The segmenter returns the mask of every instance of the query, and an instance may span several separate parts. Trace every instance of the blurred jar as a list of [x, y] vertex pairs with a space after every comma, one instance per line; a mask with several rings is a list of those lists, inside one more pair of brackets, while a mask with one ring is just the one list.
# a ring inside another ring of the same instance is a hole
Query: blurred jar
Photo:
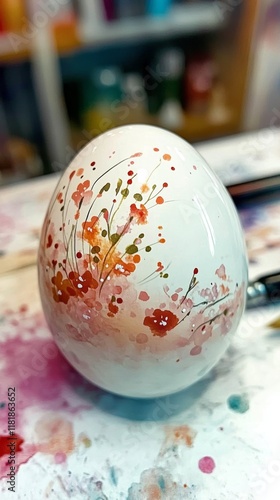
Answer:
[[188, 111], [196, 113], [204, 113], [208, 110], [212, 92], [215, 77], [217, 70], [215, 62], [212, 56], [206, 53], [197, 54], [192, 57], [187, 66], [185, 73], [185, 100]]

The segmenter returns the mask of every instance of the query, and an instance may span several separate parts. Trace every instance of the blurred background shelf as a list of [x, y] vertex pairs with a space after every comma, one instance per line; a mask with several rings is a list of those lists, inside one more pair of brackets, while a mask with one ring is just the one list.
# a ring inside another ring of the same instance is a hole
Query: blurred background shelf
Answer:
[[[204, 137], [208, 139], [235, 134], [237, 129], [237, 122], [236, 117], [231, 117], [218, 123], [214, 123], [209, 119], [203, 117], [203, 119], [191, 114], [185, 113], [183, 126], [179, 128], [174, 128], [172, 131], [180, 136], [190, 142], [197, 142], [202, 141]], [[86, 137], [83, 130], [74, 127], [71, 132], [71, 145], [73, 149], [78, 151], [86, 142]], [[145, 120], [142, 120], [136, 123], [143, 123], [155, 126], [160, 126], [159, 120], [155, 117], [147, 115]], [[122, 124], [130, 124], [133, 122], [128, 120]], [[92, 138], [97, 135], [92, 134]]]
[[[0, 35], [0, 64], [11, 64], [30, 60], [32, 55], [32, 45], [34, 37], [29, 39], [24, 36], [22, 32], [16, 33], [8, 33]], [[67, 22], [56, 24], [52, 26], [52, 33], [57, 53], [57, 54], [62, 56], [68, 53], [79, 49], [82, 45], [78, 32], [78, 26], [76, 21]]]
[[[70, 52], [85, 48], [115, 43], [131, 42], [145, 39], [154, 40], [173, 38], [180, 35], [189, 35], [217, 30], [223, 26], [225, 22], [215, 4], [204, 2], [174, 6], [167, 17], [153, 18], [142, 17], [117, 20], [109, 22], [103, 21], [93, 26], [91, 18], [81, 22], [77, 19], [65, 22], [61, 22], [52, 26], [56, 48], [59, 55], [64, 55]], [[22, 31], [0, 34], [0, 63], [18, 62], [27, 60], [31, 57], [32, 43], [33, 37], [27, 38]]]
[[218, 29], [225, 24], [225, 20], [215, 3], [203, 2], [197, 2], [193, 4], [186, 4], [174, 6], [168, 14], [168, 16], [156, 18], [148, 18], [144, 16], [99, 23], [93, 28], [91, 20], [85, 19], [80, 28], [80, 36], [83, 44], [108, 44], [114, 42], [122, 42], [146, 39], [155, 40], [172, 38], [179, 35], [190, 35]]
[[9, 183], [13, 173], [12, 165], [17, 155], [11, 155], [11, 149], [22, 140], [26, 145], [25, 161], [19, 161], [20, 165], [31, 164], [20, 168], [27, 177], [64, 168], [79, 149], [93, 137], [112, 127], [132, 123], [147, 123], [167, 128], [191, 142], [238, 133], [244, 129], [244, 112], [248, 96], [249, 75], [254, 57], [254, 43], [263, 6], [259, 0], [246, 0], [234, 3], [224, 0], [141, 0], [130, 2], [123, 0], [64, 0], [63, 4], [55, 2], [50, 6], [38, 0], [2, 0], [0, 4], [0, 136], [2, 148], [0, 155], [0, 170], [10, 170]]
[[187, 140], [191, 142], [197, 142], [203, 140], [203, 138], [210, 139], [216, 137], [234, 134], [236, 132], [238, 124], [238, 120], [236, 116], [230, 116], [223, 120], [216, 122], [212, 120], [207, 116], [203, 117], [203, 119], [199, 116], [186, 113], [183, 127], [176, 129], [175, 132], [183, 137]]

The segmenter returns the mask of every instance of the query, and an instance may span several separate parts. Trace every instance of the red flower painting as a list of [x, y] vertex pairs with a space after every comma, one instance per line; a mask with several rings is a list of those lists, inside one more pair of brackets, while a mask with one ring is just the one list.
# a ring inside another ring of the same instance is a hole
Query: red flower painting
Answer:
[[119, 259], [114, 268], [114, 274], [118, 276], [129, 276], [131, 273], [135, 271], [136, 267], [134, 263], [130, 262], [126, 262], [120, 259]]
[[90, 271], [86, 271], [81, 275], [78, 274], [80, 273], [74, 272], [73, 271], [69, 273], [69, 278], [70, 278], [72, 282], [74, 287], [76, 288], [78, 292], [87, 293], [87, 292], [91, 287], [91, 289], [95, 289], [98, 287], [98, 283], [93, 277]]
[[159, 309], [155, 309], [152, 316], [146, 316], [143, 323], [144, 325], [149, 327], [154, 336], [163, 337], [167, 335], [167, 332], [171, 330], [177, 326], [179, 320], [176, 315], [174, 315], [171, 311], [167, 310], [163, 311]]
[[89, 203], [93, 194], [91, 190], [87, 189], [90, 187], [90, 182], [91, 181], [87, 180], [82, 183], [81, 183], [77, 186], [77, 190], [73, 192], [72, 197], [73, 201], [74, 201], [76, 206], [79, 207], [79, 206], [82, 201], [82, 199], [85, 205]]
[[130, 217], [133, 217], [133, 219], [136, 223], [140, 225], [142, 224], [146, 224], [147, 222], [148, 211], [146, 207], [142, 204], [140, 204], [140, 208], [137, 208], [136, 204], [132, 204], [130, 207]]
[[87, 221], [82, 223], [83, 233], [83, 239], [88, 242], [93, 247], [96, 243], [96, 238], [99, 233], [98, 223], [99, 219], [97, 216], [93, 216], [90, 221]]
[[63, 275], [59, 270], [56, 275], [51, 280], [53, 285], [56, 285], [52, 288], [53, 296], [54, 300], [57, 302], [61, 302], [65, 304], [67, 304], [70, 297], [70, 296], [74, 296], [77, 294], [76, 293], [69, 279], [63, 279]]

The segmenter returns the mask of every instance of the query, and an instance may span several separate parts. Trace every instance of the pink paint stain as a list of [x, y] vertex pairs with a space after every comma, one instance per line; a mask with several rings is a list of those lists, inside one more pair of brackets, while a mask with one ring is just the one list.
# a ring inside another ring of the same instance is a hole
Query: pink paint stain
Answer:
[[0, 238], [0, 247], [3, 252], [12, 240], [13, 240], [14, 234], [16, 234], [15, 222], [12, 216], [8, 214], [8, 207], [6, 207], [7, 213], [3, 212], [1, 208], [0, 211], [0, 225], [1, 229]]
[[226, 267], [223, 264], [216, 270], [215, 274], [220, 278], [223, 280], [226, 280], [227, 278], [225, 268]]
[[[56, 463], [64, 461], [64, 456], [72, 452], [74, 448], [74, 438], [71, 424], [65, 420], [48, 418], [46, 422], [42, 419], [37, 422], [36, 432], [37, 436], [36, 443], [30, 443], [30, 438], [26, 433], [26, 420], [25, 409], [29, 409], [33, 406], [42, 411], [62, 410], [72, 414], [89, 409], [93, 406], [88, 400], [100, 390], [81, 377], [70, 365], [61, 354], [51, 336], [41, 313], [32, 315], [28, 314], [25, 306], [16, 312], [12, 311], [5, 315], [5, 321], [3, 325], [3, 334], [11, 335], [4, 342], [0, 343], [1, 375], [0, 380], [0, 391], [2, 395], [7, 394], [7, 387], [15, 387], [16, 397], [16, 429], [20, 436], [17, 441], [17, 462], [16, 470], [39, 451], [45, 453], [54, 455]], [[7, 429], [7, 409], [4, 397], [0, 410], [0, 430], [4, 437], [0, 444], [0, 478], [5, 476], [7, 471], [7, 454], [5, 433]], [[35, 339], [34, 332], [40, 332], [41, 337]], [[87, 394], [87, 402], [84, 398], [83, 394]]]
[[211, 474], [215, 468], [216, 466], [215, 462], [212, 457], [206, 456], [202, 458], [201, 458], [198, 463], [199, 468], [201, 471], [202, 472], [206, 474]]
[[[0, 436], [0, 478], [5, 477], [12, 463], [15, 467], [15, 472], [17, 472], [20, 466], [26, 463], [38, 452], [53, 455], [55, 464], [62, 464], [66, 462], [67, 456], [73, 452], [75, 447], [72, 423], [62, 419], [48, 416], [39, 420], [35, 425], [36, 440], [36, 444], [26, 444], [21, 436], [16, 434], [12, 437], [8, 436]], [[14, 450], [16, 454], [15, 458], [15, 462], [11, 462], [14, 456], [10, 456], [11, 451], [9, 445], [14, 442]]]
[[140, 299], [138, 300], [147, 301], [151, 298], [150, 297], [147, 292], [143, 291], [142, 290], [139, 294], [138, 298]]
[[62, 393], [66, 385], [74, 384], [75, 386], [83, 384], [83, 380], [66, 361], [60, 353], [55, 343], [50, 339], [36, 339], [24, 340], [20, 337], [15, 337], [8, 340], [0, 346], [1, 358], [4, 362], [4, 366], [2, 370], [2, 380], [9, 381], [9, 386], [16, 387], [21, 397], [18, 403], [18, 410], [23, 409], [35, 403], [41, 402], [45, 407], [51, 405], [53, 409], [64, 407]]
[[58, 464], [62, 464], [66, 462], [67, 458], [66, 454], [62, 452], [59, 452], [55, 454], [54, 459], [55, 463]]
[[[77, 388], [92, 394], [98, 393], [98, 389], [78, 374], [64, 358], [50, 335], [42, 314], [26, 315], [26, 309], [21, 308], [18, 313], [14, 313], [7, 317], [8, 331], [14, 331], [14, 336], [9, 338], [4, 342], [0, 344], [0, 354], [3, 365], [1, 369], [0, 389], [4, 395], [7, 387], [15, 387], [20, 397], [17, 402], [18, 418], [22, 410], [35, 404], [49, 410], [66, 409], [75, 411], [81, 408], [81, 402], [84, 409], [91, 408], [90, 404], [85, 404], [77, 394]], [[34, 328], [45, 336], [34, 338]], [[4, 412], [0, 412], [0, 424]]]
[[74, 434], [72, 422], [62, 418], [58, 417], [54, 414], [43, 417], [35, 424], [36, 439], [37, 443], [36, 444], [38, 451], [56, 456], [58, 455], [60, 459], [65, 455], [71, 454], [74, 450], [75, 446], [74, 439]]

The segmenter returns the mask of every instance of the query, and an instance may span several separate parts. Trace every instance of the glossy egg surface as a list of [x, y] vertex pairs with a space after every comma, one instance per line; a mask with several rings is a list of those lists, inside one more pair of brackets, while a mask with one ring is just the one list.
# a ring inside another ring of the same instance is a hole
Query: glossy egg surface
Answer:
[[222, 356], [239, 324], [243, 312], [247, 282], [247, 262], [243, 236], [236, 210], [225, 188], [200, 155], [183, 139], [163, 129], [144, 125], [132, 125], [118, 128], [105, 133], [90, 142], [74, 159], [61, 176], [50, 203], [42, 230], [38, 263], [40, 292], [46, 319], [60, 349], [71, 364], [88, 379], [99, 386], [115, 393], [135, 397], [154, 397], [176, 392], [195, 382], [206, 373]]

